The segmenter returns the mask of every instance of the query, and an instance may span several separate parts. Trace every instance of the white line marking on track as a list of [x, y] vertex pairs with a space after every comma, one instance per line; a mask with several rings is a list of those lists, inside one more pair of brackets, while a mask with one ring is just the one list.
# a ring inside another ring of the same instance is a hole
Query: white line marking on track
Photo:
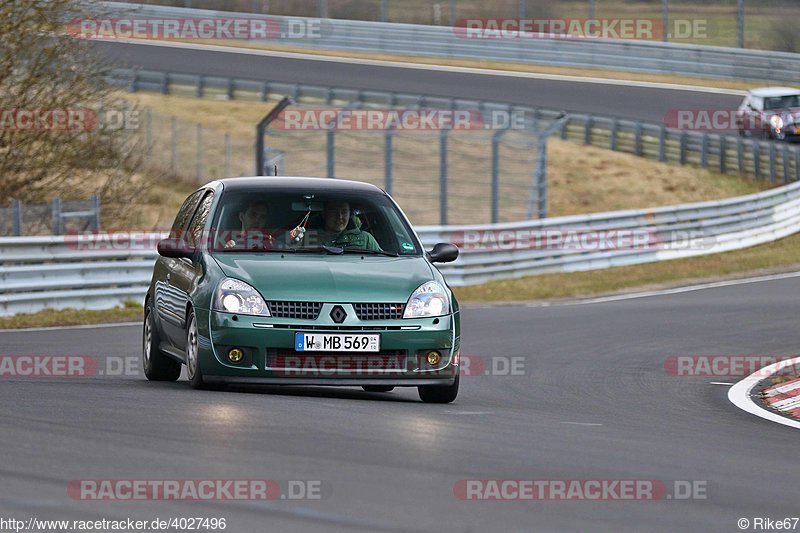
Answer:
[[715, 385], [731, 386], [735, 384], [732, 383], [722, 382], [710, 382], [710, 384]]
[[345, 57], [341, 56], [324, 56], [307, 53], [288, 52], [194, 43], [170, 42], [120, 38], [113, 41], [129, 44], [185, 49], [191, 49], [239, 54], [334, 63], [342, 63], [384, 67], [482, 75], [572, 82], [672, 90], [741, 96], [746, 95], [745, 91], [712, 87], [603, 78], [488, 69], [396, 61]]
[[572, 422], [566, 421], [568, 422], [561, 422], [559, 423], [568, 425], [587, 426], [593, 427], [597, 426], [603, 426], [603, 424], [602, 423], [598, 423], [576, 422]]
[[769, 365], [757, 371], [735, 384], [729, 389], [728, 398], [734, 405], [747, 412], [762, 418], [787, 426], [800, 429], [800, 421], [790, 419], [768, 410], [764, 408], [754, 401], [751, 396], [752, 389], [771, 374], [786, 368], [786, 365], [794, 365], [800, 363], [800, 356], [792, 359], [780, 361], [776, 363]]

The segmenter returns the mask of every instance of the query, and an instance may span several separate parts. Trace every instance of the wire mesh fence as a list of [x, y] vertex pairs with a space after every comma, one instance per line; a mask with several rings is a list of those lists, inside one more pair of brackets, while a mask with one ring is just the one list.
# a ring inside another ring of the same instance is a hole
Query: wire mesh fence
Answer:
[[28, 204], [13, 199], [4, 207], [0, 207], [0, 236], [22, 236], [59, 235], [100, 229], [100, 197], [94, 196], [87, 200], [64, 200], [57, 198], [46, 204]]
[[[477, 125], [463, 123], [458, 127], [428, 127], [432, 123], [404, 123], [409, 116], [454, 117], [459, 111], [419, 108], [384, 108], [364, 106], [356, 110], [317, 107], [295, 104], [284, 111], [266, 130], [265, 145], [268, 149], [282, 154], [287, 174], [353, 179], [378, 185], [391, 193], [415, 225], [505, 222], [527, 218], [539, 152], [539, 134], [526, 122], [521, 129], [497, 128], [485, 120], [488, 115], [475, 111], [460, 110], [472, 120], [481, 119]], [[381, 122], [393, 113], [405, 124]], [[309, 122], [297, 117], [315, 117], [312, 127], [293, 126]], [[317, 119], [327, 113], [335, 122], [323, 123]]]
[[[498, 128], [488, 114], [471, 110], [462, 115], [481, 121], [467, 128], [427, 128], [415, 123], [408, 127], [330, 127], [318, 121], [311, 127], [292, 128], [282, 117], [268, 128], [264, 139], [265, 161], [263, 174], [272, 175], [276, 166], [278, 175], [343, 178], [372, 183], [392, 194], [413, 222], [418, 225], [508, 222], [529, 218], [536, 187], [546, 177], [537, 175], [537, 162], [541, 149], [539, 131], [529, 120], [519, 123], [519, 128]], [[147, 164], [189, 183], [200, 184], [221, 177], [256, 175], [254, 139], [146, 111], [145, 127], [140, 134], [149, 139]], [[392, 108], [366, 104], [359, 111], [374, 111], [385, 117], [392, 111], [420, 115], [447, 113], [447, 110]], [[294, 104], [290, 109], [319, 117], [321, 113], [341, 113], [346, 106], [327, 106]], [[549, 125], [553, 120], [538, 120], [537, 126]]]

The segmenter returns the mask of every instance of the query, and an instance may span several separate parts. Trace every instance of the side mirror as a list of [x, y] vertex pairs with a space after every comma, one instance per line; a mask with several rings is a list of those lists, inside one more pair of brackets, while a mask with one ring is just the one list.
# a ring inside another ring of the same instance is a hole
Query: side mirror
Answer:
[[157, 250], [160, 256], [171, 258], [185, 258], [192, 259], [195, 251], [182, 239], [174, 238], [161, 239], [157, 244]]
[[459, 250], [457, 246], [451, 243], [437, 243], [427, 255], [430, 261], [433, 262], [445, 263], [455, 261], [459, 254]]

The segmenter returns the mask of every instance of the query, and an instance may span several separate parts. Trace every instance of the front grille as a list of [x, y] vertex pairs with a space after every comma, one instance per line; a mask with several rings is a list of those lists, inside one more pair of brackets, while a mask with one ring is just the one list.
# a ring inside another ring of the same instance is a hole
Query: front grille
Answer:
[[296, 352], [292, 350], [267, 350], [267, 366], [276, 370], [295, 370], [310, 373], [318, 372], [322, 375], [329, 373], [364, 373], [388, 371], [407, 371], [409, 362], [416, 368], [416, 357], [408, 358], [406, 350], [388, 350], [372, 353], [355, 352], [351, 353], [337, 352]]
[[322, 302], [302, 302], [280, 301], [269, 301], [268, 305], [272, 316], [278, 318], [286, 318], [306, 320], [316, 320], [323, 306]]
[[361, 320], [386, 320], [401, 319], [403, 316], [405, 304], [373, 303], [354, 303], [353, 306], [357, 316]]

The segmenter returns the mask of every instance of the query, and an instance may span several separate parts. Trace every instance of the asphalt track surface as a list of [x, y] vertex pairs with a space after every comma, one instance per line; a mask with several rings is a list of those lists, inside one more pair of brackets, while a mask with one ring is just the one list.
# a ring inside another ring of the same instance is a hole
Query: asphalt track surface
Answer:
[[[421, 404], [413, 388], [387, 393], [368, 393], [352, 388], [267, 387], [212, 391], [193, 391], [184, 379], [175, 383], [148, 383], [137, 368], [131, 375], [70, 378], [0, 378], [0, 517], [80, 519], [162, 518], [186, 516], [226, 517], [230, 532], [293, 531], [737, 531], [738, 518], [797, 516], [797, 431], [742, 412], [727, 401], [728, 387], [709, 383], [720, 379], [670, 376], [664, 369], [665, 358], [677, 354], [796, 354], [798, 342], [797, 303], [799, 277], [605, 303], [535, 307], [472, 308], [464, 310], [462, 354], [525, 358], [523, 374], [463, 377], [460, 397], [451, 405]], [[74, 500], [66, 495], [69, 480], [90, 479], [261, 479], [322, 481], [328, 493], [321, 500], [250, 502], [98, 502]], [[454, 496], [453, 484], [462, 479], [579, 479], [690, 480], [707, 482], [707, 498], [681, 501], [461, 501]], [[3, 354], [87, 354], [101, 359], [140, 356], [140, 326], [117, 327], [0, 333]]]
[[702, 110], [735, 109], [741, 101], [741, 96], [670, 89], [498, 76], [330, 62], [175, 48], [160, 46], [111, 42], [95, 42], [100, 55], [116, 66], [181, 73], [263, 80], [267, 81], [389, 91], [495, 101], [661, 123], [668, 112], [676, 110]]

